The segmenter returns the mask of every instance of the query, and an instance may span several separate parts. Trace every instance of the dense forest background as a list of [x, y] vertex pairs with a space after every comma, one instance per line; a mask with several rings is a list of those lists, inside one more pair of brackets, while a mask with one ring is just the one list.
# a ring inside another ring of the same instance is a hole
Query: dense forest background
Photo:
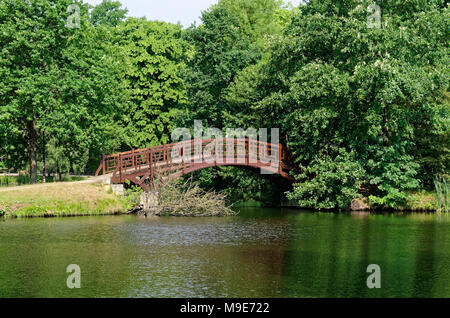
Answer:
[[[222, 0], [202, 13], [201, 24], [189, 27], [139, 18], [126, 18], [127, 10], [117, 1], [106, 1], [95, 7], [74, 0], [0, 0], [0, 155], [7, 155], [3, 164], [17, 170], [28, 169], [33, 183], [41, 171], [44, 148], [49, 173], [92, 173], [98, 165], [101, 154], [168, 143], [172, 129], [179, 127], [192, 127], [195, 119], [203, 120], [203, 125], [225, 129], [229, 127], [279, 127], [281, 142], [290, 147], [298, 168], [293, 185], [287, 185], [276, 178], [268, 178], [251, 171], [228, 167], [198, 171], [195, 176], [204, 187], [224, 190], [235, 200], [259, 200], [271, 204], [285, 191], [302, 206], [321, 209], [346, 208], [353, 198], [366, 197], [372, 206], [395, 207], [404, 203], [412, 192], [432, 188], [434, 176], [449, 174], [450, 109], [449, 94], [449, 8], [446, 0], [376, 0], [381, 10], [381, 24], [368, 24], [375, 11], [370, 0], [312, 0], [295, 8], [276, 0]], [[67, 10], [72, 3], [81, 7], [79, 27], [69, 27], [67, 22], [73, 12]]]

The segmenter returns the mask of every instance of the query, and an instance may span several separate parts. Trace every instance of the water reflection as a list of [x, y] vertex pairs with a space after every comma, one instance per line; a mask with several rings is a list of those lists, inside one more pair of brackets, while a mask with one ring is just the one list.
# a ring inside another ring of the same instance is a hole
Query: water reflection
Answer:
[[[450, 221], [447, 215], [420, 214], [316, 213], [282, 209], [259, 209], [245, 209], [239, 217], [220, 218], [141, 218], [130, 216], [47, 219], [7, 220], [0, 223], [0, 297], [450, 297]], [[82, 289], [71, 290], [66, 287], [66, 267], [70, 264], [79, 264], [82, 272]], [[368, 289], [366, 284], [368, 264], [378, 264], [381, 268], [382, 289]]]

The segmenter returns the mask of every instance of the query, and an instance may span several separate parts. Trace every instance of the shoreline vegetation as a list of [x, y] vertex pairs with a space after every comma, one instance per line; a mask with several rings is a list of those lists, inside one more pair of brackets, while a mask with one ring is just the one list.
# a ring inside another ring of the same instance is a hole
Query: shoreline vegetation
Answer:
[[[45, 217], [93, 216], [127, 214], [166, 216], [232, 216], [238, 213], [227, 204], [227, 196], [219, 192], [202, 190], [197, 183], [188, 180], [180, 183], [169, 183], [159, 188], [158, 203], [149, 208], [143, 203], [143, 199], [148, 201], [149, 196], [142, 196], [142, 190], [127, 190], [123, 196], [116, 195], [111, 190], [109, 186], [105, 186], [99, 183], [69, 182], [42, 184], [24, 187], [4, 188], [0, 189], [0, 216], [18, 218]], [[435, 212], [446, 211], [439, 205], [436, 193], [422, 191], [411, 195], [406, 205], [386, 210], [401, 212], [413, 211], [418, 212]], [[371, 209], [366, 199], [355, 199], [349, 209], [351, 211], [378, 211], [387, 209]], [[445, 205], [445, 198], [441, 197], [441, 205]]]
[[131, 207], [127, 199], [116, 195], [111, 192], [106, 190], [99, 184], [73, 183], [65, 182], [63, 183], [53, 183], [42, 185], [16, 187], [11, 191], [0, 190], [0, 216], [23, 218], [34, 217], [52, 217], [75, 216], [85, 216], [104, 215], [121, 214]]
[[[199, 24], [188, 26], [126, 15], [127, 9], [118, 1], [103, 1], [90, 9], [85, 0], [77, 1], [77, 27], [68, 27], [74, 16], [67, 8], [74, 5], [73, 0], [9, 0], [0, 3], [0, 172], [16, 172], [33, 184], [38, 183], [40, 176], [50, 174], [61, 178], [65, 175], [94, 174], [103, 155], [177, 142], [172, 136], [175, 131], [193, 132], [207, 138], [225, 136], [232, 127], [236, 137], [262, 136], [265, 128], [271, 141], [289, 148], [291, 160], [295, 166], [292, 183], [237, 166], [207, 168], [193, 171], [192, 176], [204, 191], [223, 192], [231, 202], [259, 201], [265, 206], [277, 203], [285, 196], [297, 206], [322, 211], [343, 211], [349, 208], [381, 210], [427, 210], [448, 211], [448, 186], [435, 188], [435, 179], [445, 177], [448, 184], [450, 179], [450, 69], [448, 43], [450, 8], [445, 0], [383, 0], [372, 13], [373, 0], [339, 1], [309, 0], [295, 6], [287, 6], [280, 0], [219, 0], [201, 13]], [[8, 197], [8, 206], [27, 205], [13, 212], [26, 214], [66, 213], [65, 204], [82, 213], [101, 213], [99, 206], [109, 209], [119, 200], [112, 197], [86, 202], [63, 198], [57, 203], [37, 195], [36, 203], [27, 198], [17, 203]], [[201, 123], [201, 131], [194, 126], [197, 121]]]

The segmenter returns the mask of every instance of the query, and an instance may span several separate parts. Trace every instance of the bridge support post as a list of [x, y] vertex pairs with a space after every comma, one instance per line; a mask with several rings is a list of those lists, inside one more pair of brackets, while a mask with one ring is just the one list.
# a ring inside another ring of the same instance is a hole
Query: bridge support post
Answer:
[[154, 169], [155, 167], [156, 169], [156, 163], [154, 167], [153, 156], [153, 150], [151, 150], [149, 155], [150, 169], [150, 189], [153, 189], [154, 187], [154, 173], [155, 173]]
[[142, 206], [142, 209], [145, 214], [145, 215], [150, 214], [154, 214], [157, 210], [159, 203], [159, 193], [156, 191], [152, 190], [152, 191], [145, 192], [141, 194], [140, 198], [140, 202]]
[[119, 156], [118, 162], [119, 168], [119, 183], [121, 183], [125, 180], [122, 180], [122, 158], [120, 153]]
[[282, 146], [280, 143], [278, 146], [278, 172], [281, 176], [282, 170], [282, 165], [281, 167], [282, 161]]
[[117, 195], [119, 196], [123, 196], [124, 194], [124, 185], [122, 184], [110, 184], [109, 186], [112, 192]]

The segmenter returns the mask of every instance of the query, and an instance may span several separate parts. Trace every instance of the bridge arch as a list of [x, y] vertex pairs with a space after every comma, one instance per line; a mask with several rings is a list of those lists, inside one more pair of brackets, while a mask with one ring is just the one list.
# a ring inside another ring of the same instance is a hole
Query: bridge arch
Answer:
[[95, 175], [112, 173], [111, 182], [120, 184], [128, 180], [141, 187], [145, 190], [152, 188], [155, 177], [159, 172], [169, 173], [171, 177], [175, 178], [199, 170], [216, 166], [234, 166], [259, 168], [263, 174], [276, 174], [289, 180], [293, 179], [289, 172], [294, 168], [288, 148], [282, 145], [269, 143], [247, 138], [223, 138], [221, 139], [194, 139], [186, 141], [130, 151], [104, 156], [97, 170]]

